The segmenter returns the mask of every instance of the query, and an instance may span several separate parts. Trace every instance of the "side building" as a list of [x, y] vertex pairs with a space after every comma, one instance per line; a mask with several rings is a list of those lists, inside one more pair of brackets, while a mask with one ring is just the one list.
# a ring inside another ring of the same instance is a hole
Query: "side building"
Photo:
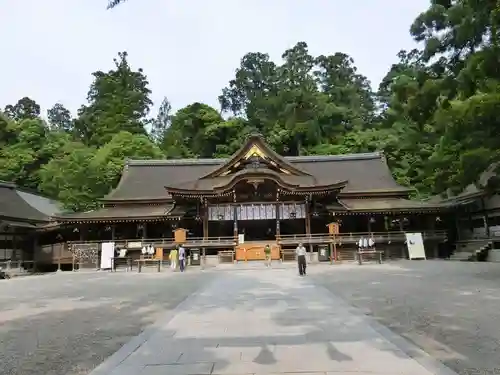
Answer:
[[494, 163], [484, 172], [483, 172], [476, 183], [468, 186], [459, 194], [454, 196], [450, 195], [447, 199], [441, 200], [441, 204], [449, 206], [455, 213], [453, 222], [455, 227], [453, 240], [455, 247], [454, 253], [450, 258], [460, 260], [482, 258], [489, 261], [500, 262], [500, 181], [497, 171], [500, 163]]
[[13, 183], [0, 181], [0, 266], [5, 269], [12, 268], [31, 268], [34, 260], [34, 249], [38, 248], [38, 240], [40, 231], [53, 227], [58, 227], [52, 221], [52, 217], [57, 216], [62, 214], [59, 203], [55, 201], [31, 191], [17, 186]]
[[[438, 256], [438, 245], [446, 241], [446, 215], [450, 215], [448, 206], [409, 199], [410, 190], [397, 184], [393, 178], [382, 153], [371, 153], [347, 155], [283, 157], [274, 152], [260, 135], [252, 135], [230, 159], [131, 160], [127, 162], [117, 188], [103, 199], [101, 210], [55, 216], [65, 239], [70, 245], [69, 250], [88, 244], [113, 241], [122, 248], [128, 248], [132, 257], [139, 257], [141, 248], [147, 244], [167, 250], [175, 246], [174, 231], [184, 228], [186, 248], [200, 248], [207, 262], [216, 262], [222, 254], [232, 253], [236, 260], [262, 259], [265, 244], [272, 245], [274, 258], [281, 257], [285, 250], [303, 242], [314, 257], [320, 247], [334, 243], [340, 259], [351, 259], [360, 238], [372, 238], [388, 258], [406, 257], [405, 232], [422, 232], [429, 257]], [[329, 232], [331, 222], [338, 224], [339, 232], [333, 236]]]

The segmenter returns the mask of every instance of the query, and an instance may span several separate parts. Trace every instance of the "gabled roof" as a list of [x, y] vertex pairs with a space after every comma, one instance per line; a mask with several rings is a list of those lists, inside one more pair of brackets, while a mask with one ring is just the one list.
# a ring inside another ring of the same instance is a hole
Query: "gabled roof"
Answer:
[[15, 222], [49, 222], [52, 216], [61, 213], [58, 202], [18, 187], [14, 184], [0, 181], [0, 219]]
[[[282, 157], [286, 163], [303, 172], [304, 178], [314, 178], [317, 185], [330, 185], [335, 182], [348, 181], [340, 194], [348, 196], [355, 194], [388, 195], [407, 196], [410, 190], [397, 184], [392, 176], [382, 152], [339, 155]], [[103, 199], [108, 202], [129, 201], [152, 201], [157, 200], [164, 201], [172, 198], [165, 190], [165, 186], [192, 184], [196, 181], [216, 174], [234, 158], [230, 159], [183, 159], [161, 160], [128, 160], [117, 188]], [[296, 178], [291, 173], [288, 178]]]
[[228, 160], [213, 171], [202, 177], [203, 178], [211, 178], [223, 176], [229, 172], [231, 168], [236, 166], [242, 162], [253, 157], [259, 158], [267, 162], [276, 167], [284, 174], [302, 176], [309, 175], [308, 173], [300, 169], [281, 156], [271, 149], [260, 134], [250, 134], [246, 143]]

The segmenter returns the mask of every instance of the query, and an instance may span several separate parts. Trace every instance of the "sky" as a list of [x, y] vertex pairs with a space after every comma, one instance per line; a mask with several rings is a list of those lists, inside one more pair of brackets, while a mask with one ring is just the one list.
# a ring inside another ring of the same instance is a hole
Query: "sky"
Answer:
[[280, 62], [282, 53], [300, 41], [306, 42], [312, 55], [326, 55], [341, 52], [351, 55], [360, 73], [366, 75], [375, 89], [397, 58], [396, 54], [402, 49], [413, 49], [416, 45], [409, 33], [409, 27], [418, 14], [427, 8], [430, 0], [157, 0], [129, 0], [113, 10], [106, 10], [107, 0], [0, 0], [0, 73], [0, 109], [25, 96], [32, 98], [42, 106], [42, 113], [59, 101], [74, 113], [86, 100], [86, 95], [92, 80], [91, 73], [98, 70], [106, 71], [113, 67], [113, 59], [119, 51], [127, 51], [133, 69], [143, 68], [149, 80], [155, 113], [164, 96], [168, 97], [175, 110], [197, 101], [219, 108], [217, 97], [231, 79], [243, 55], [249, 52], [266, 52], [275, 62]]

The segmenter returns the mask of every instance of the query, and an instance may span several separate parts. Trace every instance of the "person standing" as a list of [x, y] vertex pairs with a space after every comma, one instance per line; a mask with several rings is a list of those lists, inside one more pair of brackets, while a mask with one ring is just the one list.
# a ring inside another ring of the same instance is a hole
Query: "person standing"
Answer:
[[184, 272], [185, 268], [186, 253], [185, 249], [183, 245], [181, 245], [179, 249], [179, 261], [180, 271], [183, 272]]
[[177, 261], [178, 253], [177, 248], [175, 248], [171, 250], [169, 255], [170, 263], [172, 271], [176, 271], [175, 270], [177, 266]]
[[271, 263], [271, 248], [269, 244], [267, 244], [264, 249], [266, 263], [266, 267], [270, 267]]
[[299, 243], [299, 244], [296, 249], [297, 260], [299, 272], [300, 277], [301, 276], [305, 276], [306, 274], [306, 250], [302, 243]]

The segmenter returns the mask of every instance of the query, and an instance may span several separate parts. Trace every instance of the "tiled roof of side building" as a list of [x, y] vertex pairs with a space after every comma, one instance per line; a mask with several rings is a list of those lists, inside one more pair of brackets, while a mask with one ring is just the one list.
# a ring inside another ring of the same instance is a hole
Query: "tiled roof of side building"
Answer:
[[[164, 187], [174, 184], [181, 184], [196, 180], [217, 169], [229, 159], [173, 159], [171, 160], [128, 160], [121, 179], [116, 189], [109, 194], [105, 199], [111, 201], [116, 200], [169, 199]], [[382, 153], [369, 153], [340, 155], [314, 156], [284, 157], [287, 161], [314, 177], [319, 185], [331, 183], [332, 180], [348, 182], [342, 192], [374, 192], [404, 190], [393, 178]]]
[[52, 216], [62, 213], [61, 212], [59, 203], [49, 198], [42, 196], [21, 188], [12, 183], [0, 181], [0, 217], [9, 219], [25, 221], [44, 222], [50, 221]]

